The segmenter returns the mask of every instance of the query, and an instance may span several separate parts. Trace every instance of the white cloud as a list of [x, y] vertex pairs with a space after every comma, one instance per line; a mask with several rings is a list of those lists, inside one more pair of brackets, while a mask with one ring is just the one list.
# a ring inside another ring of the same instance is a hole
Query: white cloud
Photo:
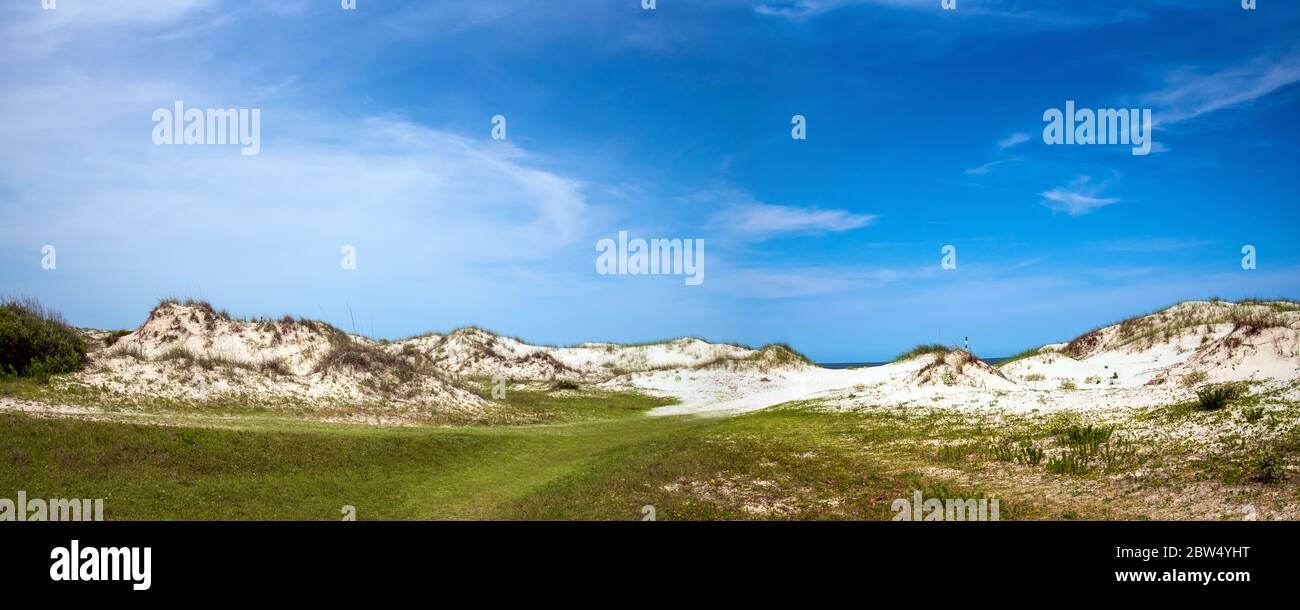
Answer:
[[989, 162], [977, 167], [965, 170], [965, 173], [969, 175], [984, 175], [989, 173], [998, 166], [1006, 163], [1018, 161], [1021, 159], [1017, 156], [1016, 158], [1000, 159]]
[[1040, 193], [1044, 200], [1042, 204], [1056, 212], [1063, 212], [1073, 217], [1084, 215], [1121, 201], [1121, 199], [1114, 197], [1098, 197], [1099, 192], [1104, 188], [1105, 184], [1092, 184], [1090, 176], [1080, 176], [1067, 187], [1058, 187], [1050, 191]]
[[811, 234], [844, 232], [868, 226], [876, 220], [876, 215], [854, 213], [844, 210], [831, 209], [827, 210], [776, 205], [751, 201], [729, 205], [715, 218], [716, 224], [730, 231], [746, 237], [765, 239], [785, 234]]
[[[965, 170], [966, 175], [984, 175], [990, 173], [998, 166], [1010, 162], [1014, 162], [1022, 159], [1019, 157], [996, 159], [979, 166]], [[1017, 132], [997, 141], [998, 152], [1002, 153], [1021, 144], [1030, 140], [1031, 136], [1022, 132]]]
[[152, 0], [58, 0], [54, 10], [44, 10], [38, 0], [33, 2], [12, 2], [0, 10], [0, 37], [7, 39], [6, 52], [18, 54], [26, 58], [36, 58], [48, 55], [63, 47], [83, 40], [89, 36], [123, 34], [145, 28], [173, 27], [182, 20], [207, 11], [214, 6], [214, 0], [170, 0], [163, 2]]
[[[240, 99], [214, 92], [241, 90], [214, 73], [202, 84], [165, 80], [109, 80], [64, 68], [22, 86], [0, 89], [0, 113], [23, 120], [0, 123], [0, 138], [25, 145], [0, 151], [0, 214], [12, 220], [0, 226], [0, 244], [22, 244], [36, 235], [85, 248], [101, 260], [136, 269], [151, 268], [151, 258], [170, 251], [206, 252], [200, 264], [216, 269], [235, 260], [252, 262], [282, 255], [298, 260], [319, 241], [332, 246], [316, 255], [326, 262], [340, 244], [368, 241], [370, 261], [378, 262], [377, 246], [393, 254], [384, 264], [393, 273], [470, 263], [547, 262], [560, 253], [587, 252], [576, 247], [594, 210], [587, 202], [584, 183], [542, 168], [527, 150], [505, 142], [471, 138], [423, 126], [397, 117], [375, 116], [361, 118], [309, 112], [275, 99], [259, 105], [262, 110], [262, 153], [256, 157], [241, 156], [237, 148], [217, 146], [158, 146], [151, 144], [151, 111], [176, 101]], [[104, 239], [131, 234], [148, 239]]]
[[1143, 102], [1156, 107], [1155, 118], [1158, 124], [1171, 124], [1195, 118], [1205, 114], [1255, 101], [1300, 80], [1300, 54], [1294, 53], [1280, 58], [1259, 58], [1244, 64], [1209, 72], [1201, 72], [1186, 68], [1174, 71], [1165, 79], [1171, 84], [1145, 96]]
[[998, 142], [998, 149], [1001, 151], [1008, 149], [1030, 140], [1031, 138], [1027, 133], [1017, 132], [1003, 139]]

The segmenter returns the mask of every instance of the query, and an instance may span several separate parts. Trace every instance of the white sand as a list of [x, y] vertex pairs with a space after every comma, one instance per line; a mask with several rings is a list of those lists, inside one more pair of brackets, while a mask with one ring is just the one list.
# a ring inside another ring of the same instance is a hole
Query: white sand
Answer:
[[[314, 321], [233, 321], [202, 305], [163, 304], [134, 332], [120, 339], [114, 347], [91, 352], [92, 366], [69, 381], [122, 395], [202, 400], [220, 397], [267, 402], [286, 401], [339, 409], [374, 402], [394, 411], [477, 413], [492, 409], [492, 403], [461, 387], [469, 378], [547, 381], [561, 379], [679, 398], [680, 404], [653, 410], [653, 415], [742, 413], [796, 400], [823, 399], [822, 406], [835, 409], [908, 405], [1012, 411], [1125, 408], [1168, 404], [1191, 398], [1197, 385], [1230, 381], [1260, 381], [1264, 389], [1286, 387], [1300, 379], [1300, 312], [1286, 305], [1191, 302], [1086, 334], [1069, 344], [1045, 345], [1040, 354], [993, 368], [958, 350], [870, 368], [831, 370], [799, 362], [779, 346], [757, 350], [688, 338], [648, 345], [583, 344], [571, 347], [536, 346], [473, 328], [388, 343], [350, 335], [352, 342], [421, 364], [424, 372], [378, 397], [375, 384], [391, 384], [384, 371], [319, 366], [338, 332]], [[177, 348], [245, 365], [205, 368], [160, 358]], [[1252, 315], [1268, 317], [1272, 322], [1261, 329], [1240, 322]], [[258, 364], [279, 362], [284, 370], [268, 374]], [[88, 331], [99, 342], [104, 333]]]
[[[912, 405], [1019, 412], [1071, 409], [1107, 409], [1168, 404], [1190, 399], [1200, 384], [1236, 381], [1260, 381], [1265, 389], [1287, 387], [1300, 378], [1300, 312], [1275, 313], [1285, 326], [1255, 330], [1215, 321], [1229, 318], [1232, 312], [1271, 311], [1270, 307], [1192, 301], [1158, 313], [1097, 331], [1095, 344], [1081, 340], [1077, 359], [1063, 353], [1068, 344], [1046, 345], [1042, 354], [1007, 364], [1000, 369], [971, 364], [959, 371], [964, 352], [952, 351], [937, 365], [933, 354], [901, 362], [858, 370], [834, 370], [812, 367], [765, 372], [749, 371], [729, 373], [666, 371], [634, 374], [612, 380], [605, 385], [679, 397], [681, 404], [654, 410], [655, 415], [691, 413], [738, 413], [760, 409], [793, 400], [826, 399], [826, 406], [839, 409]], [[1197, 371], [1205, 377], [1193, 385], [1180, 382]]]

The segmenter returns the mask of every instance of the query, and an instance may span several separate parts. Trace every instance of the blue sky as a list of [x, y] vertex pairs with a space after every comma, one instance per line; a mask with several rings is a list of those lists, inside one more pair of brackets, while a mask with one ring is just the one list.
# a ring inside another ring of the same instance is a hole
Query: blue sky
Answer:
[[[639, 341], [686, 335], [751, 344], [785, 341], [821, 362], [880, 360], [921, 342], [955, 343], [968, 334], [979, 355], [1001, 356], [1184, 299], [1300, 296], [1296, 162], [1300, 143], [1300, 4], [1263, 0], [1250, 12], [1233, 0], [976, 1], [943, 11], [938, 0], [662, 0], [649, 12], [637, 0], [436, 2], [360, 0], [352, 12], [335, 1], [58, 0], [56, 10], [42, 10], [40, 0], [9, 0], [0, 9], [0, 137], [0, 293], [36, 296], [85, 327], [135, 327], [160, 296], [202, 297], [241, 316], [297, 314], [389, 339], [474, 324], [536, 342]], [[1042, 113], [1068, 100], [1089, 108], [1152, 108], [1156, 124], [1153, 154], [1134, 157], [1127, 146], [1047, 146]], [[261, 154], [246, 157], [230, 146], [158, 146], [151, 143], [152, 112], [179, 99], [189, 107], [261, 109]], [[595, 243], [622, 230], [634, 237], [704, 239], [706, 282], [689, 287], [678, 277], [597, 275]], [[340, 269], [341, 246], [357, 247], [357, 270]], [[491, 139], [491, 116], [507, 117], [508, 139]], [[794, 114], [807, 117], [807, 140], [789, 137]], [[942, 246], [957, 248], [957, 269], [940, 269]], [[1257, 269], [1240, 268], [1245, 244], [1257, 247]], [[41, 247], [57, 247], [57, 269], [43, 270]]]

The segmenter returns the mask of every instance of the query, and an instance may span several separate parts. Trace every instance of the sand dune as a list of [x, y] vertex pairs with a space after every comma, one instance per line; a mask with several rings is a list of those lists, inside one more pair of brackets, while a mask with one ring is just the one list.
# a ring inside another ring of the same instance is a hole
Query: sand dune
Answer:
[[294, 318], [238, 320], [203, 303], [163, 302], [138, 329], [109, 344], [108, 332], [85, 331], [97, 347], [91, 354], [91, 366], [62, 383], [87, 387], [102, 396], [191, 402], [222, 401], [260, 407], [327, 411], [339, 414], [380, 411], [398, 419], [448, 413], [470, 419], [490, 413], [495, 404], [482, 396], [482, 383], [498, 379], [526, 382], [567, 381], [678, 398], [681, 404], [655, 410], [652, 414], [739, 413], [797, 400], [822, 399], [825, 407], [837, 409], [909, 405], [1018, 411], [1152, 406], [1186, 400], [1203, 384], [1245, 381], [1293, 392], [1300, 374], [1300, 306], [1287, 302], [1199, 302], [1186, 303], [1092, 331], [1065, 343], [1044, 346], [1036, 353], [995, 368], [962, 350], [938, 351], [881, 366], [840, 370], [818, 367], [782, 345], [754, 349], [687, 338], [645, 345], [589, 343], [568, 347], [537, 346], [474, 327], [396, 341], [378, 341], [344, 332], [325, 323]]
[[1287, 302], [1235, 303], [1185, 302], [1169, 309], [1091, 331], [1068, 343], [1043, 346], [1038, 354], [993, 368], [961, 350], [919, 356], [906, 361], [864, 369], [834, 370], [811, 367], [762, 373], [747, 371], [723, 375], [666, 371], [634, 374], [613, 380], [608, 385], [682, 397], [682, 404], [657, 410], [658, 414], [750, 411], [793, 400], [824, 399], [831, 408], [917, 405], [962, 408], [993, 408], [1014, 411], [1138, 407], [1172, 403], [1192, 398], [1198, 385], [1240, 381], [1260, 382], [1265, 390], [1281, 388], [1293, 390], [1300, 375], [1300, 306]]

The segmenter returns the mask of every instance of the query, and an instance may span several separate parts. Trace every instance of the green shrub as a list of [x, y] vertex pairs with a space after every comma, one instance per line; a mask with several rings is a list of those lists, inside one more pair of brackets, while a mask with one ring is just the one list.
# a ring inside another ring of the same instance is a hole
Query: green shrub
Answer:
[[1197, 391], [1197, 400], [1195, 405], [1198, 410], [1207, 411], [1215, 411], [1223, 408], [1233, 401], [1245, 396], [1247, 390], [1244, 385], [1230, 383], [1209, 387]]
[[1026, 442], [1020, 448], [1016, 460], [1020, 463], [1027, 466], [1037, 466], [1042, 460], [1044, 456], [1044, 450]]
[[11, 300], [0, 303], [0, 375], [31, 377], [44, 380], [53, 375], [71, 372], [83, 369], [87, 361], [87, 346], [78, 332], [66, 324], [58, 313], [46, 309], [35, 300]]
[[1017, 453], [1015, 445], [1011, 440], [1003, 440], [989, 446], [989, 453], [998, 461], [1005, 462], [1015, 462]]
[[1064, 430], [1062, 435], [1064, 443], [1082, 457], [1089, 458], [1096, 455], [1102, 445], [1108, 442], [1114, 431], [1114, 427], [1089, 425], [1083, 426], [1075, 425]]
[[1068, 451], [1059, 456], [1050, 458], [1045, 466], [1046, 471], [1057, 474], [1078, 475], [1090, 473], [1091, 469], [1088, 457], [1080, 454], [1074, 451]]
[[1139, 458], [1137, 448], [1133, 442], [1127, 439], [1115, 438], [1099, 447], [1098, 454], [1104, 471], [1109, 474], [1120, 472], [1139, 462]]
[[939, 448], [938, 455], [940, 461], [956, 463], [964, 461], [967, 457], [978, 454], [980, 448], [973, 444], [964, 444], [958, 444], [944, 445]]

